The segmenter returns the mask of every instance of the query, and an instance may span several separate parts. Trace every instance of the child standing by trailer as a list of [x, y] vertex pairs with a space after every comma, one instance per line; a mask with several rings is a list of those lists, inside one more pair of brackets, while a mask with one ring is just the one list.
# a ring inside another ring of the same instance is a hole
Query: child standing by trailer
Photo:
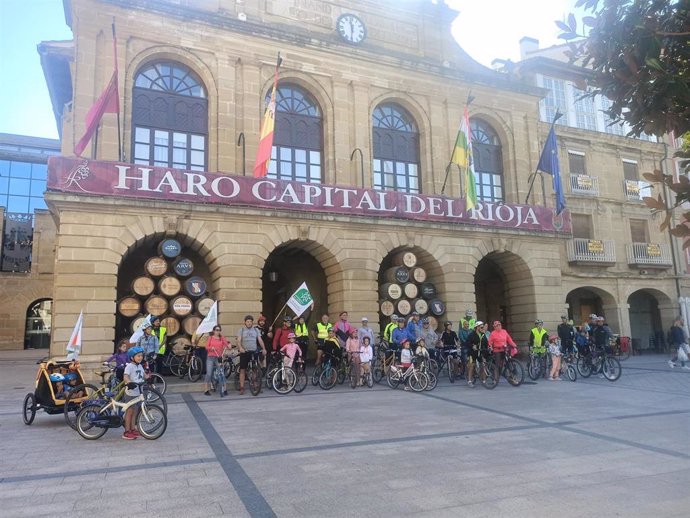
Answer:
[[[145, 372], [142, 363], [144, 356], [144, 351], [142, 347], [136, 346], [128, 351], [128, 356], [131, 362], [126, 365], [124, 372], [124, 380], [127, 384], [124, 397], [122, 402], [127, 402], [138, 397], [141, 393], [140, 384], [144, 382], [145, 378]], [[122, 438], [126, 440], [133, 440], [140, 436], [139, 432], [134, 427], [134, 421], [136, 409], [132, 406], [127, 409], [124, 420], [125, 431]]]
[[561, 381], [560, 374], [562, 354], [560, 341], [557, 335], [553, 334], [548, 337], [548, 351], [551, 356], [552, 360], [552, 367], [549, 378], [550, 381]]

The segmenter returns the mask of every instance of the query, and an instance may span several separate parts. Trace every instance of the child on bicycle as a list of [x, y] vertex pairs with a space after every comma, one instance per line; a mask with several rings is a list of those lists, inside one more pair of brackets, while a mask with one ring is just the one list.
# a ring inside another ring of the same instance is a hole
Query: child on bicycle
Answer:
[[124, 369], [128, 361], [127, 351], [129, 343], [128, 340], [123, 338], [119, 342], [117, 347], [117, 351], [112, 355], [106, 359], [104, 363], [110, 364], [111, 362], [115, 361], [115, 377], [118, 381], [122, 380]]
[[301, 356], [301, 349], [296, 337], [295, 333], [288, 333], [288, 343], [281, 347], [280, 352], [284, 354], [283, 364], [288, 367], [292, 367], [293, 361], [297, 358]]
[[331, 359], [333, 367], [337, 367], [342, 359], [342, 349], [339, 341], [335, 334], [335, 329], [331, 328], [328, 329], [328, 335], [324, 342], [323, 347], [323, 351], [327, 358]]
[[551, 356], [552, 362], [552, 368], [548, 379], [551, 381], [561, 381], [560, 374], [562, 353], [560, 340], [557, 335], [553, 334], [548, 337], [548, 351]]
[[[361, 376], [370, 372], [370, 368], [373, 357], [373, 350], [371, 346], [369, 336], [364, 336], [360, 345], [359, 352], [359, 357], [361, 369]], [[359, 386], [363, 385], [362, 384], [362, 380], [360, 376]]]
[[[127, 385], [123, 399], [123, 402], [127, 402], [138, 397], [141, 393], [140, 385], [145, 381], [145, 372], [142, 363], [144, 356], [144, 348], [136, 346], [128, 350], [128, 357], [131, 361], [126, 366], [124, 372], [124, 380]], [[124, 421], [125, 431], [121, 437], [126, 440], [133, 440], [140, 436], [139, 432], [134, 428], [135, 410], [133, 405], [126, 410]]]
[[[207, 353], [206, 362], [205, 390], [204, 394], [210, 396], [211, 394], [209, 390], [215, 367], [221, 364], [222, 371], [222, 358], [225, 348], [229, 347], [229, 343], [225, 336], [222, 335], [222, 329], [220, 325], [215, 325], [213, 330], [206, 343], [206, 349]], [[220, 397], [227, 396], [227, 391], [226, 382], [223, 375], [221, 382], [222, 386], [218, 388], [221, 390]]]
[[347, 354], [347, 361], [353, 363], [353, 368], [360, 370], [360, 356], [359, 358], [360, 343], [358, 329], [355, 328], [350, 331], [350, 334], [347, 340], [345, 349]]

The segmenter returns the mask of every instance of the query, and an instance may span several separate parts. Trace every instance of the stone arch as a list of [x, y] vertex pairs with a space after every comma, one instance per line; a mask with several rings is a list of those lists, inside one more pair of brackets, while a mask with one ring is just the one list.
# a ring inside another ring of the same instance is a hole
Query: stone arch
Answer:
[[609, 321], [618, 323], [618, 319], [614, 311], [610, 311], [616, 307], [617, 302], [615, 296], [602, 288], [589, 285], [583, 285], [572, 289], [566, 294], [565, 301], [568, 311], [569, 318], [573, 320], [575, 325], [578, 326], [588, 319], [588, 315], [595, 314], [605, 316]]
[[673, 322], [678, 316], [678, 307], [666, 293], [655, 288], [645, 288], [637, 289], [629, 288], [626, 300], [630, 325], [630, 336], [632, 340], [633, 351], [637, 351], [653, 349], [660, 351], [665, 350], [666, 344], [665, 330], [669, 329]]

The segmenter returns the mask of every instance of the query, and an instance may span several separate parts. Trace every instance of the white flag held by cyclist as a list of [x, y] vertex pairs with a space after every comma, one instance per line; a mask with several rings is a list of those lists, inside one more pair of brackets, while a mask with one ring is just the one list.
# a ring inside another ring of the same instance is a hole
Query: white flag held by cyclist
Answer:
[[129, 343], [136, 344], [139, 339], [144, 333], [144, 327], [151, 324], [151, 320], [152, 314], [148, 314], [142, 321], [133, 334], [129, 339]]
[[77, 360], [81, 349], [82, 337], [83, 311], [81, 311], [70, 338], [66, 348], [67, 356], [67, 360]]
[[290, 298], [287, 303], [294, 313], [296, 317], [299, 317], [309, 308], [313, 309], [314, 305], [314, 301], [305, 282], [304, 281]]
[[204, 333], [208, 333], [212, 332], [214, 327], [218, 325], [218, 318], [217, 301], [215, 301], [210, 309], [208, 314], [200, 324], [197, 329], [195, 334], [199, 336]]

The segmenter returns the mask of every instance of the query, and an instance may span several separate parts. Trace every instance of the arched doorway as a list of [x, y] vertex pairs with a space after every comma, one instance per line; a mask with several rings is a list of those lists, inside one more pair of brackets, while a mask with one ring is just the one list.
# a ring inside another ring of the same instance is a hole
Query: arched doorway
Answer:
[[378, 280], [379, 292], [379, 319], [381, 331], [390, 321], [390, 317], [393, 313], [403, 317], [409, 317], [412, 312], [417, 311], [420, 315], [430, 317], [431, 327], [438, 331], [443, 327], [437, 323], [446, 319], [445, 289], [445, 281], [442, 269], [437, 260], [428, 252], [420, 247], [403, 246], [391, 250], [380, 264]]
[[50, 338], [52, 318], [52, 299], [41, 299], [30, 304], [27, 310], [26, 315], [24, 349], [48, 349], [50, 346]]
[[661, 313], [659, 307], [659, 300], [649, 291], [645, 289], [633, 292], [628, 299], [631, 340], [632, 338], [633, 351], [652, 350], [652, 349], [661, 350], [665, 347], [665, 339], [662, 324]]
[[477, 318], [486, 321], [501, 320], [506, 328], [515, 336], [529, 328], [536, 315], [536, 301], [532, 274], [524, 260], [512, 252], [504, 251], [502, 252], [491, 252], [481, 259], [475, 272], [475, 292], [477, 307]]
[[604, 308], [606, 306], [614, 305], [615, 301], [611, 295], [601, 289], [592, 287], [581, 287], [573, 290], [566, 295], [566, 303], [568, 307], [568, 315], [574, 322], [575, 326], [579, 326], [583, 323], [589, 321], [589, 315], [594, 314], [606, 317], [609, 325], [617, 326], [617, 315], [606, 315]]
[[[280, 313], [290, 297], [304, 281], [305, 281], [314, 301], [314, 310], [307, 310], [304, 314], [305, 320], [311, 328], [321, 315], [329, 312], [327, 278], [321, 263], [316, 259], [308, 245], [314, 243], [301, 241], [292, 241], [281, 245], [274, 249], [268, 257], [265, 263], [262, 274], [262, 310], [267, 319], [269, 324], [278, 317], [282, 318], [285, 314], [294, 316], [291, 310], [287, 308]], [[276, 325], [281, 325], [279, 320]]]

